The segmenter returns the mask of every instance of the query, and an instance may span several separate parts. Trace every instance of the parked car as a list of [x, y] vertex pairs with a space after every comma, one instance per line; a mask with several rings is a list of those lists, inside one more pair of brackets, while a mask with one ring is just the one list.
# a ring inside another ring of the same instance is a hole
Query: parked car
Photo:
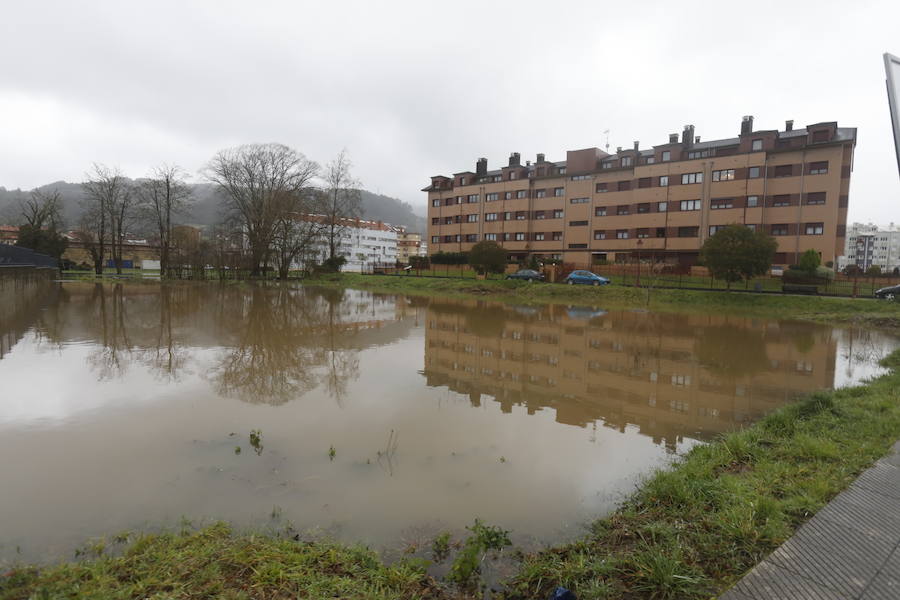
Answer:
[[884, 299], [892, 301], [900, 298], [900, 285], [896, 285], [878, 289], [874, 293], [875, 297]]
[[514, 273], [506, 275], [506, 279], [516, 279], [530, 281], [544, 281], [545, 278], [543, 274], [537, 271], [530, 269], [522, 269]]
[[610, 283], [609, 279], [598, 275], [589, 271], [583, 270], [574, 270], [563, 280], [567, 285], [582, 284], [598, 286], [601, 285], [606, 285]]

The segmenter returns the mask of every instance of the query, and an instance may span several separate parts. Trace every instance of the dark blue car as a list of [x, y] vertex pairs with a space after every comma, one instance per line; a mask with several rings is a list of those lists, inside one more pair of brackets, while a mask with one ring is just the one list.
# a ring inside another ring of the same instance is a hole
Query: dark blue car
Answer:
[[610, 280], [606, 278], [585, 270], [574, 270], [564, 280], [565, 283], [569, 285], [580, 284], [592, 285], [596, 286], [609, 284]]

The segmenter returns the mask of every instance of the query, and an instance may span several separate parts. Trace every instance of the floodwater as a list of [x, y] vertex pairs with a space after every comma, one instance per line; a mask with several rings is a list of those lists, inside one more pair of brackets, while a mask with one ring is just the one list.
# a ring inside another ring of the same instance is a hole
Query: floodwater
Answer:
[[66, 559], [88, 539], [127, 530], [178, 527], [184, 517], [196, 524], [222, 518], [238, 525], [320, 533], [385, 548], [421, 541], [441, 530], [459, 531], [477, 517], [514, 531], [514, 539], [553, 543], [581, 533], [583, 524], [613, 507], [647, 473], [693, 445], [747, 424], [807, 391], [849, 384], [880, 372], [876, 362], [899, 344], [896, 339], [875, 332], [793, 322], [732, 317], [621, 312], [563, 306], [521, 307], [486, 302], [427, 299], [315, 288], [153, 284], [132, 286], [67, 283], [50, 288], [29, 309], [0, 321], [0, 561]]

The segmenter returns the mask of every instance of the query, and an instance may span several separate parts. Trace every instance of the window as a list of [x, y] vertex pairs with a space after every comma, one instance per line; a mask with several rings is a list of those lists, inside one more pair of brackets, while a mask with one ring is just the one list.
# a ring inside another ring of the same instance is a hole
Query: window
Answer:
[[699, 227], [695, 226], [683, 226], [678, 228], [678, 237], [685, 238], [698, 237], [699, 233]]
[[748, 208], [757, 207], [759, 204], [759, 197], [754, 195], [752, 196], [747, 196], [746, 203], [746, 207]]
[[608, 191], [608, 183], [604, 182], [602, 183], [597, 183], [595, 186], [595, 192], [598, 193], [604, 193]]
[[806, 204], [811, 205], [821, 205], [826, 203], [826, 192], [812, 192], [807, 194], [807, 199]]
[[509, 200], [512, 199], [512, 192], [506, 191], [508, 192], [504, 192], [504, 198], [505, 200]]
[[695, 173], [686, 173], [682, 175], [681, 184], [689, 184], [702, 183], [703, 179], [703, 172], [697, 172]]
[[543, 220], [546, 218], [545, 211], [541, 210], [542, 211], [535, 211], [533, 219], [537, 220]]
[[701, 200], [685, 200], [680, 202], [680, 211], [691, 211], [700, 210], [701, 206]]
[[431, 237], [431, 242], [437, 244], [435, 243], [439, 243], [439, 236], [436, 235]]
[[806, 223], [804, 231], [805, 231], [805, 235], [822, 235], [824, 232], [824, 223]]
[[558, 175], [562, 175], [566, 174], [566, 167], [558, 167], [556, 170], [556, 171]]
[[606, 238], [606, 232], [601, 230], [596, 230], [593, 235], [593, 239], [596, 240], [605, 240]]
[[459, 180], [459, 185], [463, 186], [466, 185], [466, 178], [464, 177], [460, 177]]
[[515, 241], [525, 241], [525, 233], [523, 232], [516, 232], [515, 235]]
[[659, 186], [662, 187], [667, 187], [669, 184], [669, 177], [667, 176], [660, 176], [659, 179]]
[[604, 169], [611, 169], [613, 166], [613, 161], [606, 161], [601, 163], [601, 168]]
[[644, 158], [644, 164], [655, 164], [656, 161], [655, 157], [651, 156]]
[[728, 226], [724, 225], [717, 225], [713, 226], [709, 226], [709, 234], [710, 236], [715, 235], [718, 231], [723, 229]]
[[757, 224], [746, 224], [745, 226], [752, 231], [757, 231]]
[[630, 214], [630, 210], [629, 205], [619, 205], [617, 208], [616, 214], [619, 215], [626, 215]]
[[537, 241], [544, 241], [545, 237], [545, 233], [534, 233], [534, 240]]
[[828, 161], [822, 161], [818, 162], [814, 162], [810, 163], [809, 168], [809, 175], [820, 174], [826, 174], [828, 171]]
[[527, 190], [517, 190], [516, 193], [516, 198], [518, 199], [522, 199], [527, 197]]
[[470, 223], [477, 222], [478, 220], [478, 214], [470, 214], [466, 216], [466, 221]]
[[771, 227], [771, 235], [776, 236], [781, 236], [788, 235], [788, 229], [789, 229], [787, 224], [772, 224]]
[[516, 212], [515, 216], [516, 220], [526, 220], [527, 218], [527, 211], [516, 211]]
[[665, 238], [666, 236], [666, 228], [664, 227], [660, 227], [656, 228], [656, 237], [659, 238]]
[[640, 178], [638, 181], [638, 187], [641, 188], [647, 188], [651, 187], [652, 183], [652, 178], [648, 177], [643, 177], [645, 178]]
[[553, 212], [553, 218], [557, 219], [562, 218], [563, 218], [565, 212], [561, 209], [555, 209]]
[[704, 158], [709, 156], [709, 150], [703, 150], [701, 151], [692, 151], [688, 152], [688, 159]]
[[552, 232], [552, 240], [555, 241], [561, 241], [562, 239], [562, 232]]
[[759, 178], [760, 176], [760, 167], [756, 166], [752, 167], [750, 167], [748, 171], [748, 178]]
[[721, 198], [717, 199], [712, 199], [710, 205], [710, 209], [714, 210], [717, 209], [728, 209], [733, 208], [733, 199], [729, 198]]
[[776, 165], [774, 168], [774, 177], [789, 177], [793, 175], [793, 165], [787, 164], [789, 165]]
[[570, 201], [571, 204], [576, 204], [587, 203], [591, 200], [590, 199], [586, 197], [581, 197], [583, 198], [571, 198]]
[[588, 225], [588, 221], [586, 220], [576, 220], [574, 221], [569, 221], [569, 226], [571, 227], [580, 226], [584, 226]]
[[587, 248], [587, 244], [583, 243], [570, 243], [569, 245], [568, 243], [568, 248], [573, 249], [578, 249]]
[[435, 217], [431, 219], [431, 224], [434, 225], [439, 225], [440, 221], [439, 217]]
[[578, 181], [591, 179], [593, 177], [590, 175], [576, 175], [569, 178], [573, 181]]
[[607, 211], [606, 207], [596, 207], [595, 210], [595, 216], [598, 217], [605, 216], [607, 215]]
[[493, 182], [498, 182], [502, 181], [502, 177], [500, 175], [496, 175], [489, 179]]
[[509, 180], [513, 180], [518, 179], [518, 173], [515, 171], [510, 171], [508, 175]]
[[665, 162], [666, 161], [670, 161], [671, 159], [671, 152], [669, 151], [663, 151], [661, 154], [661, 160]]
[[783, 194], [779, 195], [772, 196], [772, 201], [771, 206], [776, 207], [785, 207], [791, 205], [791, 198], [790, 194]]
[[441, 206], [441, 200], [438, 198], [436, 198], [432, 200], [432, 205], [433, 207], [437, 207]]
[[629, 233], [627, 229], [621, 229], [616, 231], [616, 238], [619, 239], [628, 239], [629, 237]]
[[496, 193], [490, 193], [486, 194], [485, 198], [485, 202], [497, 201], [499, 198], [499, 194], [495, 192]]
[[535, 197], [538, 198], [544, 198], [546, 195], [546, 190], [544, 189], [540, 189], [535, 191]]
[[512, 220], [513, 216], [513, 213], [508, 211], [503, 213], [504, 217], [505, 218], [503, 220], [507, 221]]
[[476, 234], [467, 234], [466, 237], [465, 241], [468, 242], [477, 242], [478, 240], [478, 235]]
[[558, 188], [554, 188], [554, 196], [556, 197], [560, 197], [564, 196], [566, 190], [562, 187], [556, 187]]
[[497, 239], [497, 234], [495, 233], [487, 233], [484, 235], [484, 239], [487, 240], [492, 241], [496, 241]]
[[637, 211], [639, 214], [648, 213], [650, 212], [650, 203], [641, 203], [637, 205]]
[[754, 151], [758, 151], [762, 150], [763, 144], [763, 140], [761, 139], [753, 139], [751, 145], [751, 150]]
[[632, 157], [622, 157], [620, 161], [621, 168], [622, 167], [626, 167], [631, 166], [633, 165], [633, 161]]
[[667, 202], [659, 202], [657, 205], [657, 211], [660, 212], [666, 212], [667, 210]]
[[723, 170], [717, 170], [712, 172], [712, 181], [727, 181], [734, 180], [735, 176], [735, 169], [727, 169]]
[[469, 195], [467, 199], [469, 204], [470, 203], [477, 203], [479, 200], [479, 195], [475, 194], [476, 195]]
[[502, 234], [502, 240], [505, 241], [510, 241], [512, 238], [512, 234], [507, 232]]
[[453, 224], [454, 220], [455, 219], [451, 216], [444, 218], [444, 224], [446, 225]]
[[617, 190], [620, 191], [627, 191], [631, 189], [631, 182], [630, 180], [626, 180], [624, 181], [619, 181], [617, 185]]
[[641, 228], [637, 229], [636, 234], [637, 238], [649, 238], [649, 229], [647, 228]]

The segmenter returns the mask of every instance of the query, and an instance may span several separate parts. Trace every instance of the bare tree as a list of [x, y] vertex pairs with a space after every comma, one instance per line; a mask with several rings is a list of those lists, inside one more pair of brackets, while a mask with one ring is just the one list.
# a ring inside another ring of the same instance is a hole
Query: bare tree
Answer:
[[191, 199], [192, 191], [184, 180], [183, 171], [177, 166], [163, 164], [153, 169], [148, 177], [139, 184], [137, 191], [140, 206], [157, 234], [159, 239], [160, 273], [161, 277], [169, 276], [170, 256], [172, 245], [173, 217], [184, 213]]
[[324, 210], [328, 248], [328, 260], [333, 261], [336, 257], [341, 238], [350, 224], [350, 220], [359, 218], [361, 211], [361, 205], [360, 182], [354, 178], [351, 173], [352, 164], [347, 155], [346, 150], [342, 150], [335, 159], [326, 165], [324, 177], [324, 191], [326, 195]]
[[278, 271], [279, 279], [286, 280], [290, 269], [301, 257], [306, 257], [312, 254], [326, 227], [325, 221], [321, 216], [326, 197], [322, 190], [313, 190], [304, 195], [303, 201], [299, 207], [302, 213], [295, 213], [283, 216], [276, 224], [273, 239], [273, 251], [275, 265]]
[[225, 192], [227, 208], [239, 218], [249, 246], [251, 269], [251, 276], [258, 276], [269, 257], [277, 223], [287, 215], [300, 211], [302, 196], [319, 169], [318, 164], [309, 160], [301, 153], [281, 144], [252, 144], [224, 150], [216, 154], [205, 169], [206, 178], [218, 185]]
[[123, 247], [125, 243], [129, 228], [132, 224], [136, 216], [136, 210], [137, 198], [133, 184], [122, 177], [122, 184], [116, 195], [112, 196], [110, 204], [108, 205], [110, 229], [110, 248], [117, 274], [122, 274], [123, 256]]
[[39, 230], [45, 227], [54, 230], [58, 229], [62, 223], [61, 214], [61, 196], [58, 189], [44, 191], [37, 188], [31, 191], [29, 198], [20, 202], [20, 212], [23, 222], [35, 230]]
[[82, 232], [79, 236], [92, 257], [96, 275], [102, 275], [106, 249], [112, 237], [112, 227], [109, 217], [117, 212], [116, 208], [121, 204], [121, 198], [127, 183], [118, 168], [111, 169], [99, 163], [93, 163], [92, 172], [86, 174], [86, 181], [82, 183], [84, 194], [83, 206], [84, 211], [81, 223]]

